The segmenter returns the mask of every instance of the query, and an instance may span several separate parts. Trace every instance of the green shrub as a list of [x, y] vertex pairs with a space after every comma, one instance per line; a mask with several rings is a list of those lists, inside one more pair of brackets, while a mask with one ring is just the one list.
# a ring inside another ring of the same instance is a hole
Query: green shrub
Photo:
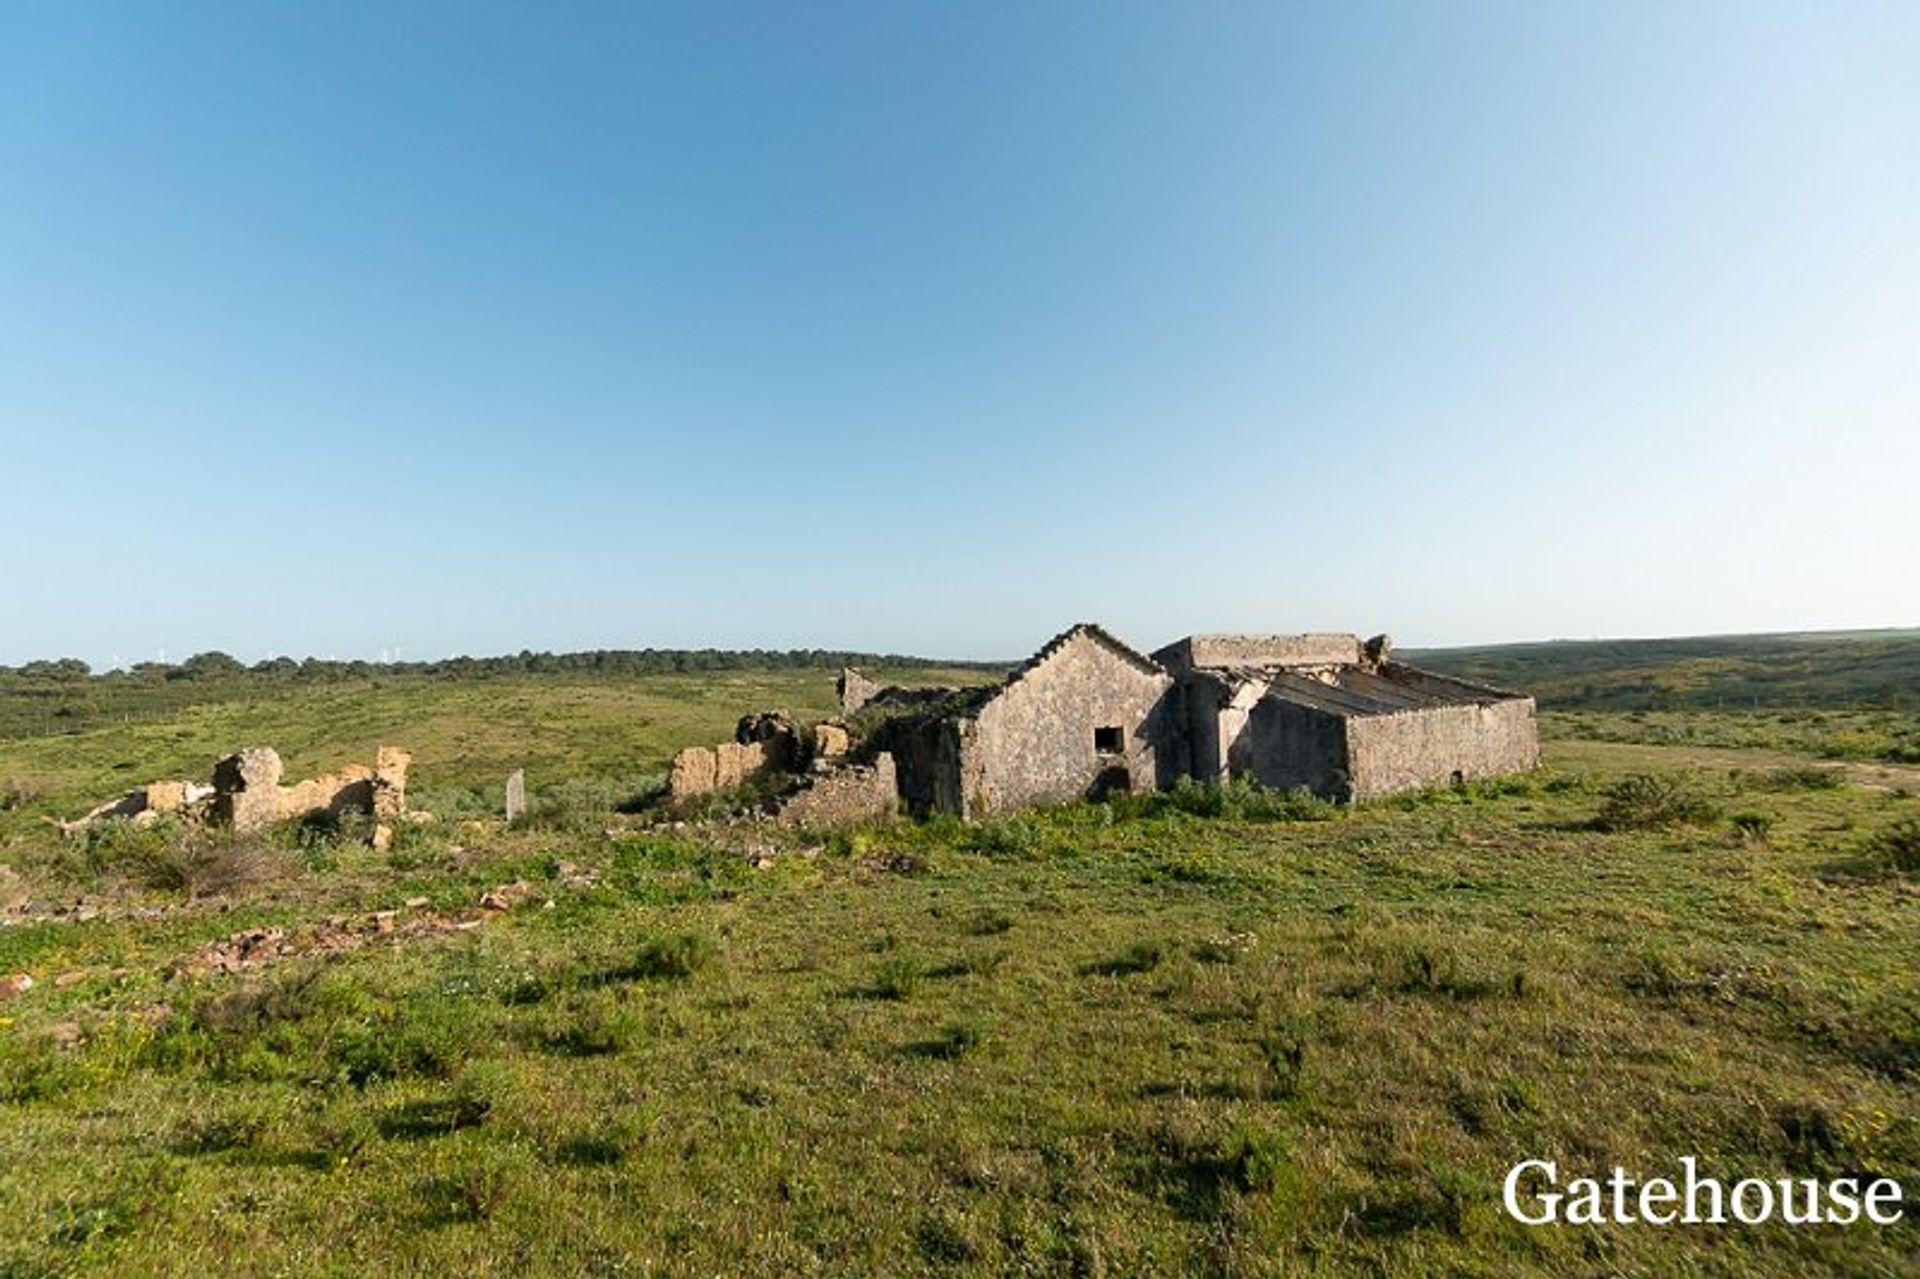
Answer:
[[1894, 871], [1905, 874], [1920, 873], [1920, 818], [1902, 818], [1875, 837], [1871, 845], [1872, 852]]
[[633, 977], [644, 978], [682, 979], [690, 977], [707, 967], [715, 957], [715, 945], [702, 933], [682, 932], [652, 939], [643, 944], [628, 972]]
[[1203, 782], [1183, 777], [1170, 789], [1142, 796], [1117, 797], [1111, 804], [1116, 815], [1124, 820], [1178, 813], [1201, 818], [1259, 822], [1282, 821], [1322, 821], [1336, 819], [1344, 813], [1341, 807], [1302, 788], [1287, 790], [1272, 789], [1245, 778]]
[[535, 1034], [536, 1043], [548, 1052], [564, 1056], [579, 1057], [611, 1056], [624, 1051], [639, 1039], [640, 1023], [634, 1013], [624, 1008], [612, 1008], [598, 1002], [579, 1002], [556, 1010], [539, 1021]]
[[1718, 815], [1718, 805], [1682, 777], [1671, 775], [1637, 774], [1625, 778], [1606, 789], [1601, 807], [1592, 823], [1601, 831], [1646, 830], [1709, 822]]
[[884, 961], [877, 969], [872, 991], [875, 997], [890, 1000], [907, 1000], [917, 994], [924, 984], [926, 975], [922, 964], [912, 956], [896, 955]]
[[1773, 818], [1766, 813], [1755, 811], [1742, 811], [1732, 815], [1729, 820], [1736, 832], [1745, 840], [1756, 843], [1764, 841], [1768, 836], [1773, 824]]
[[1007, 857], [1020, 857], [1032, 855], [1039, 849], [1041, 842], [1040, 832], [1032, 822], [1023, 818], [1008, 818], [982, 823], [972, 829], [966, 839], [966, 848], [988, 856]]

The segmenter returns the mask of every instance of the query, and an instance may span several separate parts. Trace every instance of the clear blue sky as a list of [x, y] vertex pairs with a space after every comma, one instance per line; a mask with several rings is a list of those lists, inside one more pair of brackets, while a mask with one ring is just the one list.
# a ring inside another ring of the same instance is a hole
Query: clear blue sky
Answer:
[[220, 648], [244, 659], [655, 646], [838, 646], [972, 656], [1020, 655], [1072, 620], [1099, 619], [1145, 647], [1197, 629], [1391, 629], [1404, 644], [1920, 623], [1920, 6], [1849, 4], [795, 4], [6, 4], [0, 16], [0, 663], [69, 654], [102, 664]]

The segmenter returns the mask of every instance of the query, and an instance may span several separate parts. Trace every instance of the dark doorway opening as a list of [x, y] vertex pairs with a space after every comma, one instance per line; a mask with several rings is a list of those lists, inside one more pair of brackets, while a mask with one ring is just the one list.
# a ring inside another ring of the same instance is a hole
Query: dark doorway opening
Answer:
[[1104, 754], [1120, 754], [1124, 752], [1125, 742], [1124, 731], [1119, 725], [1094, 728], [1094, 746], [1097, 753]]

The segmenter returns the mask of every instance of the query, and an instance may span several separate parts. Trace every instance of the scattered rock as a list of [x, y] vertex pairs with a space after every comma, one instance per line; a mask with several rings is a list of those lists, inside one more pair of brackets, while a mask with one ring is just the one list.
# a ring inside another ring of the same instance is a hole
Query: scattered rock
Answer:
[[54, 989], [66, 989], [85, 981], [90, 975], [88, 971], [83, 969], [69, 971], [56, 976], [53, 981]]
[[0, 980], [0, 1001], [16, 998], [32, 988], [35, 984], [34, 978], [25, 973], [17, 973]]
[[402, 919], [399, 912], [387, 909], [356, 918], [333, 917], [320, 924], [289, 929], [265, 928], [245, 930], [206, 944], [175, 965], [175, 977], [195, 977], [248, 970], [292, 958], [343, 954], [378, 942], [397, 943], [403, 940], [475, 929], [485, 918], [455, 918], [428, 912]]
[[508, 884], [499, 885], [483, 894], [479, 904], [485, 909], [504, 912], [512, 909], [528, 896], [532, 890], [530, 885], [524, 881], [515, 881]]
[[851, 750], [851, 735], [845, 727], [832, 721], [823, 721], [814, 727], [814, 755], [817, 760], [833, 760], [845, 756]]
[[427, 906], [431, 902], [429, 898], [422, 896], [407, 898], [403, 904], [407, 908], [412, 909], [416, 909]]
[[78, 1023], [68, 1021], [53, 1024], [47, 1027], [44, 1033], [60, 1050], [69, 1050], [84, 1042], [85, 1036]]

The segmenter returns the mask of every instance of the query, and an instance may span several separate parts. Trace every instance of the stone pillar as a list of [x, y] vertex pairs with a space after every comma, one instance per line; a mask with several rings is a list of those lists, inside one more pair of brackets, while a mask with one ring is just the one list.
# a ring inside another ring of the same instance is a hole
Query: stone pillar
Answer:
[[390, 822], [404, 815], [406, 779], [412, 756], [411, 752], [399, 747], [381, 746], [377, 749], [372, 791], [372, 814], [376, 822]]
[[271, 824], [280, 818], [279, 786], [284, 770], [283, 762], [272, 747], [254, 747], [222, 759], [215, 766], [213, 777], [215, 792], [213, 807], [214, 821], [242, 833], [254, 831]]
[[836, 683], [842, 716], [851, 716], [875, 697], [881, 690], [882, 686], [853, 667], [845, 667]]
[[524, 815], [526, 809], [524, 769], [515, 769], [507, 778], [505, 786], [505, 818], [509, 823]]

